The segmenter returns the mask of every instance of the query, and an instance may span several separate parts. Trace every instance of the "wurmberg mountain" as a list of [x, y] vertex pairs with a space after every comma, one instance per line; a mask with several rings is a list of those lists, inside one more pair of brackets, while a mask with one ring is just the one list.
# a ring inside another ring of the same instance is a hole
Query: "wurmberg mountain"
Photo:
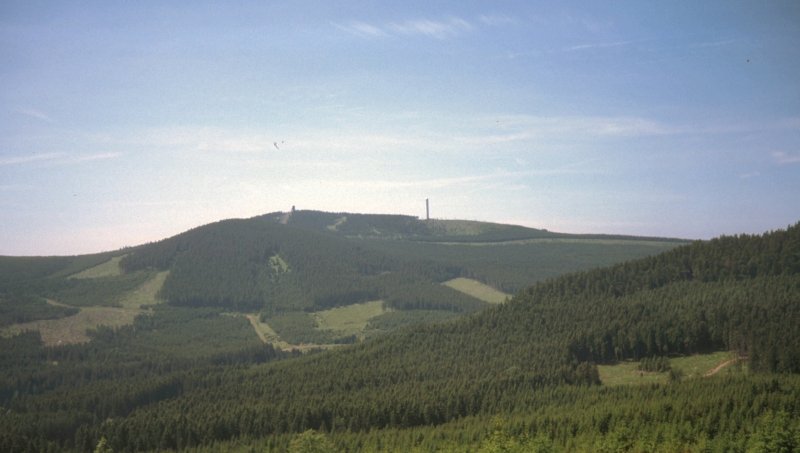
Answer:
[[[96, 329], [88, 344], [44, 348], [37, 332], [0, 339], [0, 447], [3, 451], [92, 450], [102, 438], [116, 451], [195, 448], [285, 450], [297, 435], [311, 428], [329, 435], [337, 450], [480, 450], [498, 439], [524, 452], [543, 448], [570, 450], [745, 450], [783, 428], [790, 438], [800, 432], [800, 383], [795, 375], [800, 369], [800, 225], [758, 236], [736, 236], [689, 244], [650, 238], [565, 236], [540, 230], [458, 221], [426, 221], [404, 216], [366, 216], [299, 211], [214, 223], [159, 242], [102, 255], [59, 258], [1, 258], [3, 300], [6, 315], [62, 318], [71, 314], [46, 310], [83, 310], [104, 304], [127, 304], [127, 297], [161, 276], [163, 303], [151, 306], [128, 326]], [[376, 297], [392, 309], [369, 321], [386, 327], [398, 313], [405, 317], [385, 334], [352, 346], [299, 357], [259, 343], [249, 322], [235, 312], [260, 312], [267, 324], [307, 319], [323, 308], [353, 306]], [[661, 364], [669, 357], [727, 349], [750, 370], [721, 379], [693, 379], [664, 386], [603, 388], [597, 366], [657, 356]], [[466, 275], [517, 293], [508, 303], [493, 306], [441, 283]], [[453, 313], [449, 322], [430, 324], [433, 313]], [[489, 430], [498, 416], [506, 425], [493, 435]], [[42, 297], [71, 303], [55, 305], [41, 301]], [[599, 269], [606, 259], [618, 264]], [[528, 287], [516, 286], [527, 276]]]
[[[159, 403], [140, 407], [112, 425], [94, 427], [95, 438], [103, 435], [120, 447], [137, 437], [147, 449], [202, 443], [201, 439], [256, 438], [311, 429], [352, 433], [439, 425], [468, 417], [504, 414], [525, 420], [516, 429], [544, 435], [548, 443], [571, 450], [576, 438], [591, 445], [614, 445], [618, 435], [647, 434], [655, 447], [667, 450], [698, 449], [702, 441], [730, 447], [759, 433], [761, 418], [771, 410], [784, 411], [796, 418], [800, 407], [800, 384], [796, 377], [779, 377], [783, 373], [800, 373], [800, 225], [761, 236], [724, 237], [677, 248], [653, 257], [549, 280], [527, 289], [508, 303], [447, 324], [421, 326], [338, 351], [254, 367], [234, 373], [218, 372], [192, 382]], [[724, 381], [690, 381], [680, 387], [601, 392], [586, 389], [600, 384], [596, 363], [711, 350], [730, 350], [745, 361], [753, 377], [742, 375]], [[461, 429], [427, 431], [432, 438], [469, 443]], [[155, 425], [169, 433], [168, 440], [148, 432]], [[674, 426], [699, 417], [696, 424], [676, 432]], [[542, 407], [573, 407], [565, 413], [554, 409], [539, 416]], [[356, 442], [359, 436], [353, 433], [341, 442]], [[780, 429], [798, 429], [795, 423]]]

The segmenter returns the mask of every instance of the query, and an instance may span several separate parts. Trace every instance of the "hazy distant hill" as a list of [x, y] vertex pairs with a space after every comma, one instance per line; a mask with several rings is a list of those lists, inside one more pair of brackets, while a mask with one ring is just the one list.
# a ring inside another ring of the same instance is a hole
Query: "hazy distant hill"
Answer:
[[298, 210], [285, 213], [281, 212], [266, 214], [261, 218], [311, 231], [330, 232], [349, 237], [364, 238], [399, 239], [432, 242], [469, 242], [473, 243], [522, 241], [528, 239], [604, 239], [653, 240], [669, 242], [685, 242], [685, 240], [669, 238], [652, 238], [618, 235], [602, 235], [570, 234], [550, 232], [546, 230], [513, 225], [466, 220], [422, 219], [412, 216], [322, 212], [318, 211]]
[[[160, 285], [155, 295], [172, 306], [209, 307], [260, 315], [263, 333], [295, 343], [331, 343], [371, 335], [410, 324], [447, 319], [485, 308], [488, 304], [467, 289], [482, 283], [511, 294], [532, 283], [568, 272], [598, 267], [667, 250], [681, 243], [674, 240], [571, 236], [518, 226], [468, 221], [421, 220], [408, 216], [296, 211], [288, 213], [274, 213], [249, 219], [232, 219], [201, 226], [167, 239], [114, 252], [73, 257], [0, 257], [0, 284], [5, 324], [61, 317], [74, 312], [43, 303], [45, 298], [71, 306], [97, 306], [116, 307], [140, 285]], [[476, 279], [472, 285], [442, 284], [456, 278]], [[321, 313], [326, 310], [369, 303], [346, 311]], [[339, 321], [325, 324], [325, 319]]]

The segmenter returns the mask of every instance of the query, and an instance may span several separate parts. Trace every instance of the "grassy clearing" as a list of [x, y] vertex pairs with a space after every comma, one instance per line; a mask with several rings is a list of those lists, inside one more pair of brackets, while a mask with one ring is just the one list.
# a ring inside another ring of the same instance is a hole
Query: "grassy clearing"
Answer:
[[[606, 386], [629, 385], [635, 385], [653, 383], [667, 383], [668, 373], [643, 372], [638, 370], [639, 361], [628, 361], [612, 365], [598, 365], [601, 382]], [[709, 354], [701, 354], [670, 359], [670, 364], [672, 368], [683, 372], [684, 378], [695, 378], [703, 376], [718, 365], [731, 359], [731, 352], [716, 352]], [[721, 373], [730, 372], [740, 372], [733, 367], [730, 367], [721, 371]]]
[[260, 322], [258, 313], [245, 315], [261, 340], [262, 342], [270, 344], [277, 349], [288, 351], [294, 350], [303, 351], [314, 349], [328, 349], [340, 346], [332, 344], [291, 344], [281, 339], [277, 332], [266, 323]]
[[51, 346], [86, 342], [90, 339], [87, 334], [87, 330], [93, 329], [101, 325], [115, 327], [131, 324], [136, 316], [140, 314], [141, 310], [109, 307], [86, 307], [81, 309], [79, 313], [69, 317], [51, 320], [44, 320], [12, 325], [2, 331], [3, 336], [12, 336], [22, 332], [32, 330], [39, 331], [42, 339], [46, 345]]
[[[372, 301], [364, 303], [351, 305], [313, 313], [298, 312], [294, 313], [287, 313], [273, 317], [268, 321], [275, 324], [275, 329], [268, 323], [262, 322], [257, 314], [250, 314], [246, 316], [261, 341], [283, 350], [303, 350], [313, 348], [329, 348], [341, 345], [335, 344], [337, 339], [354, 335], [360, 339], [364, 338], [364, 331], [370, 320], [389, 311], [384, 308], [382, 301]], [[278, 332], [283, 332], [283, 337]]]
[[[712, 370], [718, 365], [735, 357], [733, 354], [726, 351], [707, 354], [701, 354], [671, 359], [670, 362], [672, 367], [683, 371], [685, 377], [702, 377]], [[737, 372], [732, 368], [720, 370], [720, 374], [728, 372]]]
[[344, 217], [337, 218], [335, 222], [332, 224], [327, 226], [326, 228], [331, 231], [338, 231], [338, 228], [347, 221], [347, 216], [342, 216]]
[[136, 289], [124, 295], [119, 302], [122, 308], [131, 309], [140, 309], [144, 306], [157, 304], [161, 302], [157, 295], [170, 271], [164, 271], [158, 273]]
[[113, 257], [107, 261], [95, 266], [69, 276], [68, 278], [85, 279], [104, 277], [120, 276], [122, 272], [119, 264], [121, 260], [125, 255]]
[[383, 301], [378, 300], [364, 303], [335, 308], [313, 313], [318, 329], [334, 331], [342, 336], [355, 335], [361, 337], [365, 328], [371, 319], [388, 311], [384, 307]]
[[507, 298], [512, 296], [482, 283], [476, 280], [465, 278], [456, 278], [443, 283], [444, 285], [463, 293], [489, 303], [497, 304], [505, 302]]
[[269, 258], [269, 263], [274, 273], [279, 274], [287, 272], [290, 270], [287, 261], [283, 260], [281, 256], [276, 254]]
[[[34, 330], [39, 331], [44, 343], [49, 346], [87, 342], [89, 338], [87, 331], [101, 326], [118, 327], [133, 323], [135, 317], [145, 311], [142, 307], [146, 305], [150, 305], [160, 302], [156, 297], [169, 271], [157, 273], [134, 290], [127, 293], [121, 298], [120, 307], [102, 307], [98, 306], [82, 307], [77, 314], [59, 319], [40, 320], [24, 323], [15, 324], [2, 330], [2, 336], [12, 336], [25, 331]], [[71, 307], [49, 299], [48, 303], [55, 306]]]

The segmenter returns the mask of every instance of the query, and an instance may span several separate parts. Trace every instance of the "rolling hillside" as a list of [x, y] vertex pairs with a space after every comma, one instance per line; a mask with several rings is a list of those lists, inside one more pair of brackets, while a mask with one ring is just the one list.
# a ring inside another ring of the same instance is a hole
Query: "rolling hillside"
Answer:
[[[2, 406], [9, 408], [0, 421], [0, 446], [10, 450], [91, 449], [102, 437], [117, 451], [187, 448], [284, 450], [306, 430], [317, 430], [335, 451], [414, 450], [492, 451], [492, 446], [507, 445], [506, 450], [699, 451], [710, 449], [741, 451], [768, 444], [777, 435], [792, 449], [800, 432], [800, 330], [800, 225], [759, 236], [726, 237], [679, 247], [655, 256], [542, 281], [517, 294], [511, 301], [442, 323], [408, 327], [350, 347], [292, 358], [240, 335], [252, 327], [246, 319], [221, 313], [216, 306], [198, 308], [169, 304], [154, 307], [155, 315], [139, 317], [131, 328], [99, 330], [88, 345], [43, 350], [31, 334], [4, 340]], [[726, 349], [745, 363], [747, 370], [704, 378], [670, 374], [669, 385], [604, 387], [596, 363], [611, 364], [656, 357], [668, 358]], [[161, 244], [176, 263], [186, 246]], [[269, 263], [275, 250], [254, 248]], [[323, 318], [335, 323], [336, 314], [324, 313]]]
[[[199, 390], [130, 415], [119, 432], [108, 436], [133, 435], [154, 417], [164, 421], [179, 407], [204, 414], [221, 406], [237, 408], [224, 413], [229, 432], [259, 436], [310, 429], [362, 431], [435, 425], [469, 416], [522, 413], [538, 406], [554, 390], [570, 393], [563, 386], [579, 388], [601, 384], [595, 363], [725, 349], [745, 358], [752, 373], [800, 373], [800, 278], [800, 225], [785, 231], [758, 237], [742, 236], [686, 246], [655, 257], [600, 270], [570, 275], [531, 287], [509, 303], [452, 323], [419, 327], [355, 347], [318, 356], [251, 369], [234, 385], [218, 385], [207, 379]], [[720, 401], [729, 401], [736, 415], [749, 420], [763, 415], [765, 409], [716, 387], [713, 394], [695, 400], [696, 410], [718, 410]], [[775, 387], [754, 388], [756, 394], [771, 394], [778, 409], [797, 415], [797, 379], [776, 381]], [[742, 435], [747, 425], [736, 427], [720, 420], [687, 435], [708, 437], [730, 428], [726, 435]], [[663, 411], [664, 401], [653, 407], [650, 416], [672, 424], [674, 415]], [[255, 413], [267, 414], [251, 428], [242, 428], [242, 420]], [[188, 430], [204, 428], [187, 420], [181, 429]], [[686, 384], [689, 394], [703, 384]], [[201, 395], [216, 395], [211, 403]], [[612, 417], [635, 417], [614, 412]], [[734, 380], [732, 387], [738, 389], [742, 382]], [[565, 400], [576, 401], [575, 392]], [[597, 428], [588, 423], [587, 432]]]
[[[97, 318], [109, 325], [130, 323], [132, 311], [122, 311], [122, 301], [158, 281], [158, 287], [147, 303], [164, 303], [179, 307], [208, 307], [258, 318], [255, 331], [268, 330], [271, 343], [284, 347], [350, 343], [407, 325], [449, 319], [483, 309], [489, 304], [480, 297], [495, 289], [511, 294], [530, 284], [568, 272], [592, 268], [657, 253], [681, 244], [672, 240], [570, 237], [523, 227], [464, 221], [422, 221], [409, 216], [342, 214], [300, 210], [292, 213], [275, 213], [248, 219], [233, 219], [202, 226], [164, 240], [114, 252], [76, 257], [0, 257], [0, 314], [4, 325], [19, 324], [5, 334], [27, 328], [44, 329], [55, 342], [87, 337], [79, 330], [97, 326], [90, 321]], [[330, 328], [319, 322], [324, 311], [367, 303], [379, 304], [361, 330]], [[85, 322], [70, 323], [66, 333], [54, 319], [75, 314], [83, 306]], [[469, 285], [446, 285], [457, 278], [473, 280]], [[103, 316], [86, 316], [91, 311], [102, 311]], [[490, 286], [475, 294], [480, 285]], [[46, 299], [62, 305], [47, 304]]]

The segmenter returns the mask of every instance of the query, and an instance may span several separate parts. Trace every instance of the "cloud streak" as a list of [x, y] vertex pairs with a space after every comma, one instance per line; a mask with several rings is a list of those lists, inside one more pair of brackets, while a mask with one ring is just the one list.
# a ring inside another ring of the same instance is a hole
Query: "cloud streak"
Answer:
[[469, 32], [476, 28], [468, 21], [459, 17], [449, 17], [445, 19], [439, 20], [424, 18], [399, 22], [392, 22], [384, 24], [374, 24], [361, 21], [351, 21], [345, 24], [333, 23], [331, 24], [338, 29], [362, 38], [379, 38], [393, 36], [404, 36], [411, 37], [420, 36], [442, 40], [456, 37]]
[[[552, 116], [501, 115], [495, 117], [478, 117], [456, 118], [449, 123], [438, 125], [434, 130], [426, 126], [428, 118], [412, 118], [395, 128], [361, 126], [352, 128], [334, 129], [324, 128], [276, 133], [248, 130], [187, 126], [146, 130], [123, 139], [121, 144], [135, 144], [169, 151], [263, 155], [267, 157], [294, 158], [301, 156], [313, 158], [361, 154], [373, 155], [386, 152], [421, 153], [436, 152], [480, 153], [488, 151], [494, 152], [529, 142], [543, 143], [554, 140], [567, 141], [618, 139], [686, 133], [683, 129], [650, 118], [615, 116]], [[119, 157], [117, 154], [98, 154], [95, 159]], [[274, 142], [279, 142], [280, 149], [275, 149]]]
[[627, 46], [635, 43], [642, 42], [642, 40], [626, 40], [624, 41], [607, 42], [593, 43], [589, 43], [571, 46], [563, 49], [563, 51], [568, 52], [583, 51], [592, 50], [603, 49]]
[[353, 21], [346, 24], [342, 24], [332, 23], [336, 28], [345, 32], [364, 38], [374, 38], [387, 36], [387, 33], [380, 28], [374, 25], [359, 21]]
[[501, 187], [511, 190], [517, 190], [528, 189], [527, 185], [519, 182], [520, 179], [535, 176], [547, 176], [578, 173], [577, 168], [597, 160], [593, 159], [565, 165], [556, 168], [535, 170], [512, 171], [500, 170], [484, 174], [420, 179], [372, 179], [350, 180], [317, 180], [319, 184], [362, 190], [400, 190], [417, 189], [434, 190], [465, 186], [476, 186], [494, 188]]
[[23, 164], [31, 163], [33, 162], [50, 161], [61, 158], [67, 154], [60, 152], [56, 152], [54, 153], [49, 153], [35, 154], [24, 156], [17, 156], [0, 158], [0, 166]]
[[70, 164], [74, 164], [92, 161], [114, 159], [122, 156], [124, 153], [116, 152], [110, 152], [87, 154], [79, 154], [73, 155], [63, 152], [54, 152], [52, 153], [46, 153], [23, 156], [17, 156], [0, 158], [0, 166], [21, 165], [38, 162], [43, 163], [47, 163], [59, 165]]
[[50, 116], [43, 112], [37, 109], [27, 108], [17, 110], [17, 112], [23, 115], [43, 121], [49, 123], [53, 123], [54, 121]]
[[519, 115], [501, 116], [495, 121], [499, 128], [515, 131], [516, 133], [502, 136], [503, 140], [523, 140], [545, 136], [551, 136], [569, 138], [592, 137], [628, 137], [661, 135], [677, 133], [678, 129], [653, 119], [629, 116], [556, 116], [552, 117]]
[[488, 26], [499, 26], [516, 24], [517, 20], [513, 17], [503, 14], [483, 14], [478, 17], [478, 20], [482, 23]]
[[440, 21], [425, 19], [413, 20], [400, 23], [391, 23], [386, 27], [396, 33], [410, 36], [419, 35], [439, 39], [444, 39], [458, 36], [459, 35], [470, 31], [474, 28], [470, 23], [463, 19], [455, 17], [452, 17], [444, 21]]
[[740, 41], [737, 39], [723, 39], [725, 40], [710, 41], [693, 44], [689, 47], [695, 48], [699, 48], [720, 47], [735, 44]]
[[789, 153], [782, 151], [776, 151], [771, 154], [775, 162], [780, 165], [787, 165], [796, 164], [800, 163], [800, 153]]
[[85, 154], [77, 155], [68, 160], [68, 162], [73, 163], [77, 163], [93, 161], [114, 159], [123, 156], [123, 153], [117, 152], [103, 152], [105, 153]]

